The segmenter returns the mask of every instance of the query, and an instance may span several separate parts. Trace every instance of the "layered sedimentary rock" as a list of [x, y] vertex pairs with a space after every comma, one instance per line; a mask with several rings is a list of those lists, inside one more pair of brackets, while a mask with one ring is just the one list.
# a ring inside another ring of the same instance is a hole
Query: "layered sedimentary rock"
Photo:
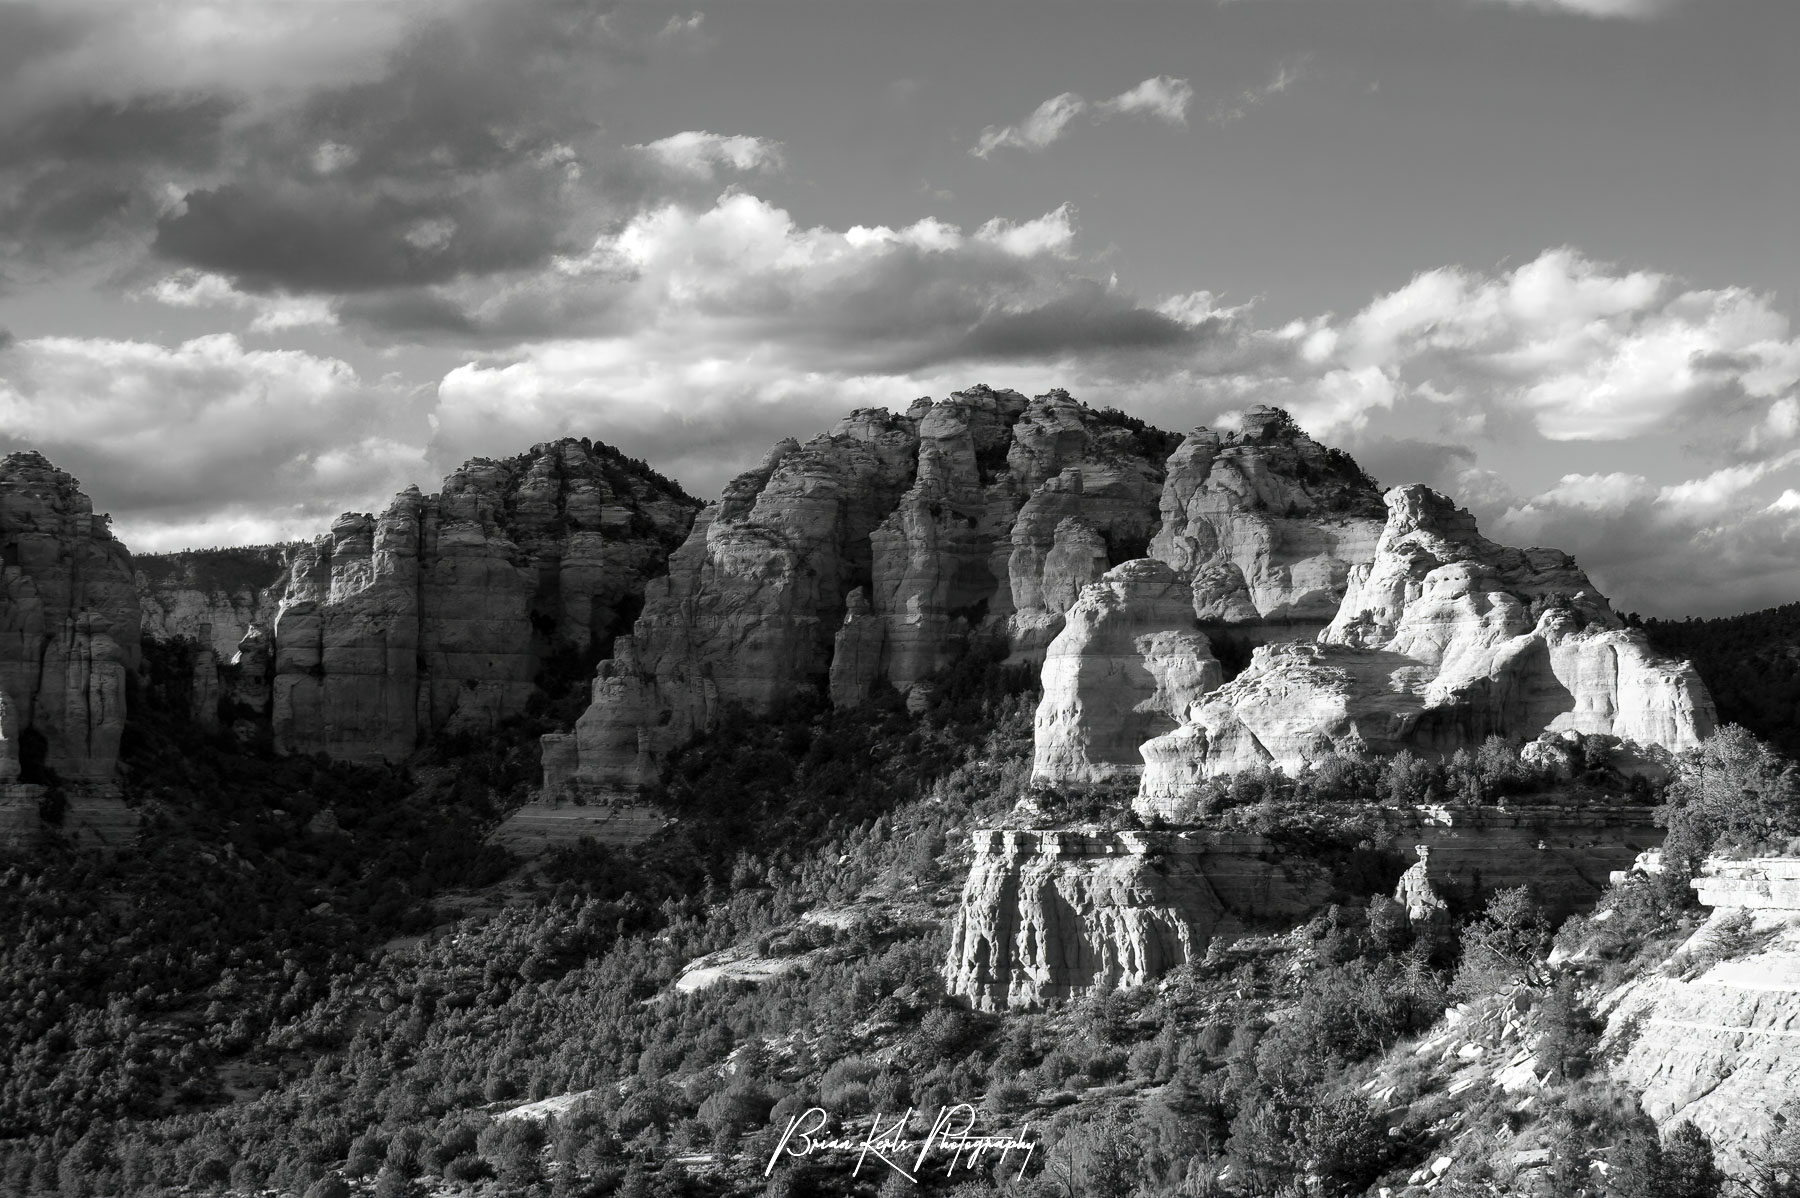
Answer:
[[757, 468], [734, 481], [670, 561], [669, 574], [649, 588], [642, 617], [595, 677], [593, 701], [570, 740], [546, 743], [546, 759], [574, 765], [546, 771], [546, 786], [628, 787], [652, 781], [667, 753], [713, 723], [728, 704], [763, 713], [801, 694], [827, 694], [842, 707], [864, 702], [878, 685], [912, 693], [925, 678], [954, 662], [978, 629], [1006, 635], [1024, 656], [1040, 655], [1061, 625], [1063, 607], [1111, 561], [1140, 556], [1155, 526], [1167, 437], [1114, 413], [1096, 413], [1059, 391], [1033, 399], [980, 386], [936, 402], [920, 400], [900, 416], [881, 409], [858, 411], [806, 445], [785, 441]]
[[[1610, 871], [1623, 868], [1662, 836], [1648, 808], [1424, 808], [1384, 813], [1386, 851], [1364, 850], [1365, 864], [1346, 873], [1261, 834], [1213, 829], [1177, 832], [979, 831], [973, 834], [975, 857], [953, 928], [945, 975], [949, 991], [985, 1008], [1030, 1007], [1107, 985], [1138, 985], [1203, 954], [1211, 939], [1239, 934], [1248, 926], [1277, 927], [1308, 918], [1330, 902], [1357, 901], [1390, 890], [1424, 919], [1440, 904], [1472, 910], [1496, 890], [1526, 885], [1556, 918], [1588, 908], [1600, 897]], [[1402, 872], [1403, 861], [1416, 853], [1419, 860]]]
[[693, 506], [674, 485], [604, 446], [564, 439], [506, 461], [475, 459], [447, 478], [439, 495], [426, 496], [408, 487], [380, 517], [346, 513], [327, 534], [293, 554], [270, 638], [253, 628], [239, 647], [231, 694], [252, 714], [266, 700], [276, 748], [287, 753], [321, 752], [352, 761], [399, 760], [430, 734], [483, 730], [523, 710], [545, 665], [601, 649], [637, 608], [644, 583], [688, 530]]
[[73, 478], [33, 451], [0, 458], [0, 686], [14, 705], [22, 745], [41, 736], [41, 761], [35, 751], [23, 754], [23, 769], [49, 768], [66, 782], [107, 783], [113, 776], [125, 719], [125, 680], [140, 658], [140, 619], [130, 557]]
[[1202, 954], [1226, 909], [1191, 853], [1149, 861], [1142, 838], [1084, 836], [1077, 833], [988, 832], [977, 835], [977, 854], [953, 928], [946, 975], [950, 990], [983, 1008], [1028, 1007], [1077, 995], [1097, 986], [1136, 986]]
[[1321, 446], [1298, 429], [1284, 411], [1260, 406], [1247, 412], [1235, 434], [1196, 429], [1170, 457], [1160, 505], [1161, 526], [1148, 551], [1192, 580], [1196, 613], [1206, 621], [1323, 625], [1338, 612], [1352, 568], [1372, 560], [1384, 520], [1380, 491], [1346, 454]]
[[1663, 1127], [1689, 1119], [1711, 1137], [1723, 1165], [1741, 1171], [1772, 1128], [1774, 1114], [1800, 1091], [1800, 859], [1777, 858], [1743, 861], [1711, 860], [1694, 884], [1700, 899], [1715, 911], [1664, 970], [1627, 984], [1604, 1004], [1609, 1023], [1602, 1045], [1620, 1054], [1611, 1074], [1641, 1089], [1643, 1109]]
[[1045, 782], [1095, 782], [1138, 775], [1142, 771], [1141, 743], [1176, 728], [1192, 703], [1222, 683], [1222, 672], [1194, 618], [1192, 593], [1187, 581], [1162, 562], [1147, 558], [1123, 563], [1083, 590], [1067, 613], [1064, 628], [1049, 648], [1042, 671], [1043, 695], [1035, 716], [1034, 779]]
[[1626, 628], [1570, 557], [1554, 550], [1504, 548], [1480, 536], [1470, 515], [1429, 488], [1410, 485], [1387, 494], [1389, 517], [1372, 561], [1353, 568], [1336, 617], [1315, 643], [1285, 643], [1258, 648], [1246, 672], [1197, 705], [1182, 728], [1146, 744], [1140, 811], [1155, 814], [1208, 778], [1262, 765], [1293, 772], [1329, 753], [1357, 751], [1446, 753], [1496, 734], [1520, 740], [1564, 730], [1612, 737], [1673, 752], [1691, 747], [1712, 730], [1716, 719], [1710, 698], [1691, 664], [1658, 656], [1641, 633]]
[[206, 644], [221, 662], [230, 662], [240, 642], [252, 627], [271, 627], [293, 556], [303, 546], [290, 544], [134, 555], [135, 582], [140, 606], [142, 636], [165, 640], [183, 638]]

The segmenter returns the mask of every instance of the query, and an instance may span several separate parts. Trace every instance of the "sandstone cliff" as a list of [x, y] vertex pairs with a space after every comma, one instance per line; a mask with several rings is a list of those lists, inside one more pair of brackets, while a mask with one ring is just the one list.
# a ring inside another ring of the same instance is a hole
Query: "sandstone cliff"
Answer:
[[1205, 635], [1194, 628], [1193, 593], [1185, 580], [1161, 561], [1143, 558], [1120, 565], [1081, 592], [1079, 600], [1068, 610], [1063, 630], [1049, 648], [1042, 672], [1043, 694], [1035, 719], [1034, 780], [1046, 782], [1091, 782], [1138, 775], [1142, 770], [1141, 743], [1175, 729], [1192, 703], [1222, 683], [1222, 672]]
[[1391, 752], [1407, 746], [1434, 755], [1477, 743], [1491, 733], [1531, 740], [1547, 730], [1601, 734], [1674, 752], [1691, 747], [1714, 728], [1712, 701], [1691, 665], [1654, 654], [1642, 634], [1625, 628], [1570, 557], [1550, 549], [1508, 549], [1481, 538], [1470, 515], [1428, 488], [1412, 485], [1388, 493], [1389, 518], [1372, 561], [1352, 568], [1338, 614], [1316, 641], [1259, 647], [1245, 673], [1195, 706], [1184, 727], [1146, 744], [1140, 811], [1154, 813], [1207, 778], [1265, 764], [1292, 772], [1330, 752], [1357, 749]]
[[140, 619], [130, 556], [73, 478], [33, 451], [0, 458], [0, 687], [15, 709], [25, 773], [47, 767], [68, 782], [105, 784], [113, 778], [125, 717], [126, 675], [139, 661]]
[[1612, 1073], [1642, 1090], [1644, 1110], [1664, 1126], [1689, 1119], [1711, 1137], [1724, 1165], [1742, 1170], [1747, 1153], [1769, 1133], [1775, 1111], [1800, 1092], [1800, 860], [1778, 858], [1745, 861], [1711, 860], [1694, 885], [1701, 902], [1714, 908], [1713, 915], [1661, 972], [1630, 983], [1608, 1000], [1605, 1045], [1620, 1056]]
[[1160, 502], [1161, 527], [1148, 551], [1192, 580], [1196, 613], [1204, 620], [1231, 623], [1256, 622], [1321, 626], [1337, 614], [1352, 568], [1370, 562], [1384, 523], [1380, 491], [1346, 454], [1321, 446], [1298, 429], [1284, 411], [1259, 406], [1246, 413], [1237, 432], [1224, 434], [1197, 428], [1169, 458], [1167, 480]]
[[651, 588], [632, 635], [596, 673], [592, 703], [572, 737], [546, 741], [546, 784], [621, 787], [653, 782], [665, 754], [713, 723], [726, 704], [764, 713], [798, 695], [826, 695], [844, 707], [864, 702], [878, 685], [905, 691], [955, 660], [977, 629], [1007, 636], [1028, 660], [1041, 656], [1081, 587], [1116, 560], [1139, 556], [1154, 530], [1168, 437], [1116, 413], [1096, 412], [1058, 391], [1028, 401], [1017, 393], [977, 387], [936, 402], [920, 399], [903, 416], [880, 409], [858, 411], [809, 443], [783, 442], [755, 469], [730, 484]]
[[[1141, 696], [1103, 693], [1115, 682], [1107, 669], [1073, 668], [1046, 735], [1070, 739], [1046, 746], [1039, 773], [1048, 780], [1075, 780], [1138, 768], [1122, 739], [1170, 727], [1186, 701], [1217, 681], [1206, 665], [1201, 620], [1320, 628], [1335, 610], [1351, 565], [1370, 556], [1379, 524], [1367, 515], [1378, 494], [1353, 463], [1307, 439], [1284, 414], [1258, 408], [1230, 435], [1197, 430], [1183, 442], [1114, 411], [1094, 411], [1058, 390], [1033, 399], [980, 386], [896, 415], [881, 409], [858, 412], [806, 445], [784, 441], [758, 469], [733, 481], [653, 587], [631, 639], [595, 678], [593, 702], [573, 736], [546, 744], [546, 785], [633, 786], [653, 781], [663, 757], [736, 703], [762, 713], [799, 694], [827, 694], [840, 707], [864, 702], [878, 685], [906, 691], [955, 660], [978, 629], [1007, 638], [1015, 662], [1041, 663], [1084, 588], [1121, 563], [1152, 556], [1168, 562], [1188, 609], [1152, 600], [1153, 613], [1129, 617], [1157, 661], [1125, 667], [1118, 648], [1100, 650], [1130, 676], [1163, 678]], [[1088, 733], [1076, 713], [1098, 713], [1122, 701], [1134, 712], [1116, 728]], [[1195, 593], [1184, 580], [1223, 572], [1237, 581]], [[1107, 742], [1090, 762], [1086, 742]]]
[[[1203, 955], [1211, 939], [1241, 934], [1247, 926], [1277, 927], [1310, 917], [1331, 901], [1367, 901], [1357, 882], [1379, 891], [1389, 887], [1423, 919], [1434, 904], [1474, 909], [1496, 890], [1528, 884], [1554, 918], [1592, 908], [1612, 871], [1627, 868], [1645, 848], [1662, 840], [1649, 808], [1536, 806], [1416, 809], [1383, 812], [1391, 873], [1374, 870], [1339, 878], [1326, 861], [1255, 832], [1214, 829], [1176, 832], [976, 831], [974, 860], [954, 922], [944, 973], [949, 991], [982, 1008], [1031, 1007], [1110, 985], [1136, 986]], [[1402, 873], [1399, 862], [1416, 853], [1417, 863]]]
[[690, 527], [693, 505], [674, 485], [602, 445], [563, 439], [504, 462], [476, 458], [448, 477], [436, 496], [409, 487], [379, 517], [346, 513], [326, 534], [293, 554], [269, 638], [253, 627], [242, 644], [232, 694], [251, 712], [266, 703], [277, 750], [292, 753], [322, 752], [350, 761], [399, 760], [434, 733], [484, 730], [523, 710], [544, 665], [602, 649], [636, 611], [644, 584]]

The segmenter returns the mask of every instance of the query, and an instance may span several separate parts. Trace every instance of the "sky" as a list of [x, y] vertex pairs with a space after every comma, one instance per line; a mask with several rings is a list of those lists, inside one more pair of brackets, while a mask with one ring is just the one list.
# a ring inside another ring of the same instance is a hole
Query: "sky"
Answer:
[[810, 437], [858, 406], [899, 408], [981, 382], [1037, 395], [1055, 386], [1172, 429], [1225, 425], [1257, 402], [1285, 406], [1314, 437], [1349, 450], [1385, 485], [1424, 481], [1458, 498], [1495, 540], [1572, 551], [1619, 608], [1661, 615], [1726, 614], [1800, 599], [1800, 6], [1789, 0], [749, 0], [0, 0], [0, 452], [33, 447], [72, 472], [135, 552], [304, 538], [478, 455], [504, 457], [565, 434], [617, 444], [707, 498], [783, 436]]

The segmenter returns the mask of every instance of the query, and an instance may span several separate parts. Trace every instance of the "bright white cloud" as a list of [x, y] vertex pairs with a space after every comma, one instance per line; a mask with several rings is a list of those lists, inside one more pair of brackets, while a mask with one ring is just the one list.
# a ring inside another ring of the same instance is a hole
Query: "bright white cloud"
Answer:
[[721, 167], [741, 172], [778, 169], [782, 164], [782, 147], [778, 141], [745, 135], [721, 135], [703, 131], [686, 131], [630, 148], [646, 154], [668, 169], [692, 178], [710, 180]]

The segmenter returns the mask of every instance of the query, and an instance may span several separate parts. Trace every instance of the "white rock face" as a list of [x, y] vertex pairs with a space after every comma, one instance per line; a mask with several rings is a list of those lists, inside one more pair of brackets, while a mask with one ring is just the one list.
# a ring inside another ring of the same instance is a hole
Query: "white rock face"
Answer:
[[1222, 672], [1205, 636], [1196, 629], [1191, 590], [1184, 579], [1162, 562], [1147, 558], [1124, 563], [1085, 588], [1067, 614], [1065, 626], [1049, 648], [1042, 674], [1044, 692], [1035, 718], [1034, 782], [1095, 782], [1139, 775], [1142, 771], [1141, 743], [1176, 728], [1191, 704], [1222, 683]]
[[1148, 551], [1192, 580], [1197, 614], [1204, 620], [1226, 622], [1324, 622], [1337, 611], [1352, 567], [1371, 561], [1383, 524], [1379, 490], [1347, 456], [1328, 450], [1298, 430], [1283, 412], [1260, 406], [1246, 414], [1240, 431], [1228, 435], [1197, 428], [1170, 458], [1160, 506], [1161, 527]]
[[1577, 731], [1678, 751], [1696, 745], [1717, 723], [1710, 697], [1690, 664], [1656, 656], [1641, 633], [1626, 630], [1571, 558], [1554, 550], [1505, 548], [1481, 538], [1470, 515], [1427, 487], [1397, 488], [1386, 497], [1390, 515], [1372, 563], [1352, 569], [1339, 613], [1315, 644], [1277, 644], [1257, 649], [1246, 672], [1195, 707], [1185, 727], [1148, 744], [1140, 807], [1153, 811], [1164, 801], [1189, 793], [1200, 780], [1263, 764], [1294, 773], [1328, 752], [1413, 750], [1444, 754], [1495, 734], [1531, 740], [1546, 732]]
[[1720, 928], [1727, 918], [1752, 913], [1741, 941], [1749, 946], [1683, 976], [1652, 974], [1626, 985], [1609, 1001], [1604, 1045], [1623, 1052], [1611, 1073], [1641, 1090], [1644, 1110], [1663, 1127], [1688, 1119], [1711, 1137], [1722, 1165], [1742, 1171], [1751, 1152], [1771, 1130], [1774, 1112], [1800, 1092], [1800, 860], [1779, 858], [1744, 861], [1711, 860], [1694, 885], [1702, 901], [1716, 906], [1713, 916], [1683, 947], [1691, 955], [1724, 942]]
[[1080, 994], [1098, 986], [1134, 987], [1202, 954], [1225, 908], [1191, 854], [1152, 863], [1129, 837], [1101, 838], [1072, 833], [985, 832], [977, 834], [977, 854], [954, 926], [946, 974], [950, 992], [968, 997], [980, 1008], [1030, 1007]]

